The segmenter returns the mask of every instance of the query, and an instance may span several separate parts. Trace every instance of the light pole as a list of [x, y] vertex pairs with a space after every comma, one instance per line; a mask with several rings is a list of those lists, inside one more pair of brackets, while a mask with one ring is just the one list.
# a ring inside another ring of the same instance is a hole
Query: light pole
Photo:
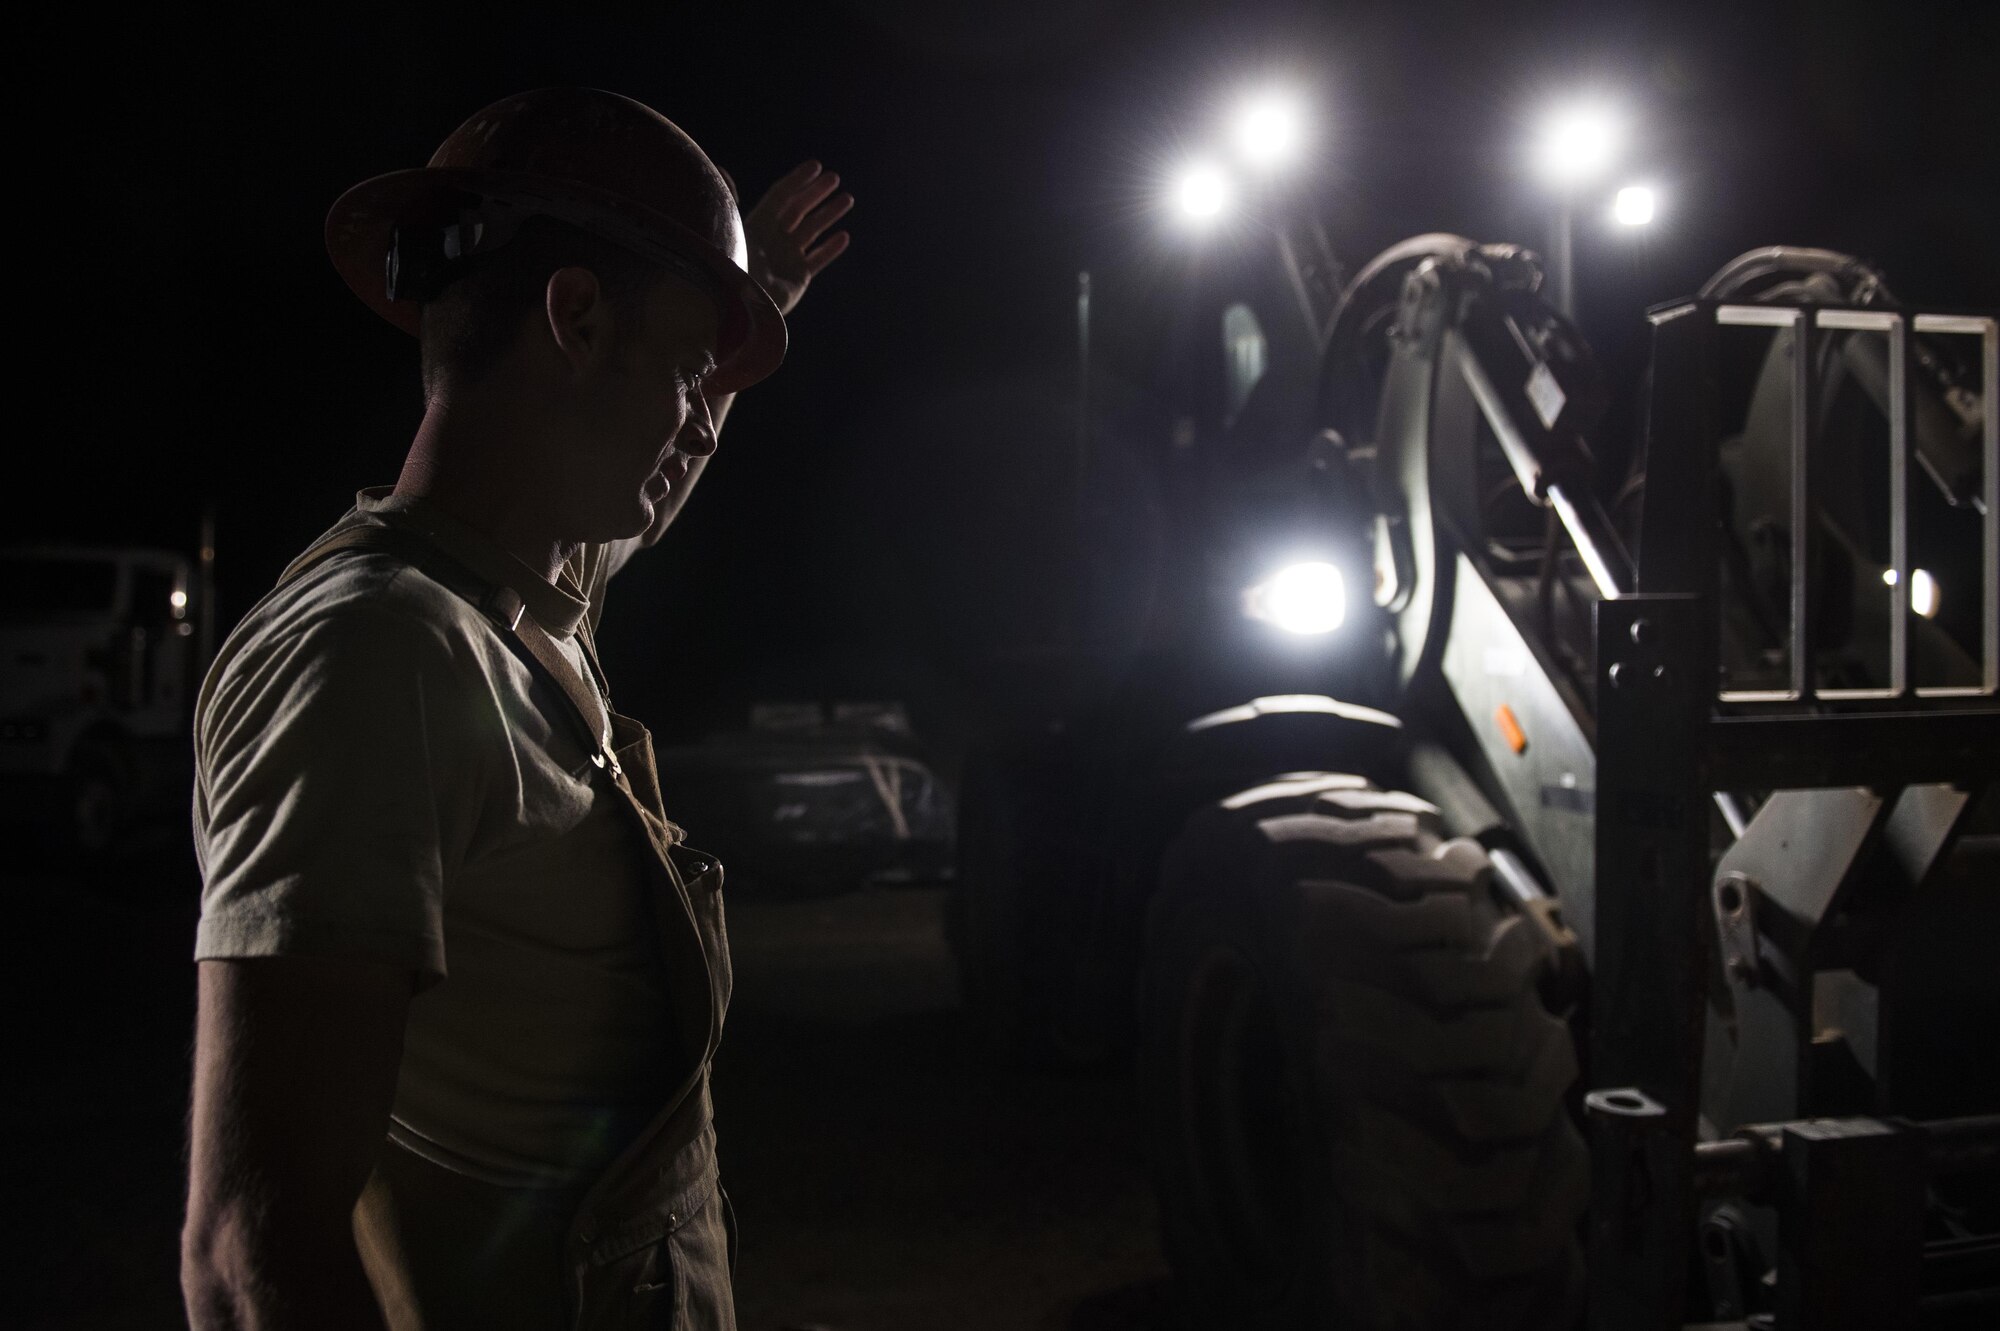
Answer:
[[1076, 506], [1080, 517], [1084, 514], [1087, 502], [1088, 475], [1091, 464], [1092, 438], [1091, 399], [1091, 273], [1086, 269], [1078, 273], [1076, 304], [1078, 383], [1076, 486]]
[[1575, 319], [1574, 262], [1574, 203], [1570, 191], [1564, 190], [1558, 197], [1553, 218], [1549, 271], [1554, 306], [1567, 318]]
[[1576, 205], [1581, 188], [1596, 181], [1612, 163], [1623, 136], [1618, 118], [1608, 109], [1598, 104], [1578, 103], [1560, 109], [1545, 121], [1535, 157], [1539, 173], [1556, 192], [1548, 260], [1554, 306], [1572, 320], [1576, 313], [1574, 237]]

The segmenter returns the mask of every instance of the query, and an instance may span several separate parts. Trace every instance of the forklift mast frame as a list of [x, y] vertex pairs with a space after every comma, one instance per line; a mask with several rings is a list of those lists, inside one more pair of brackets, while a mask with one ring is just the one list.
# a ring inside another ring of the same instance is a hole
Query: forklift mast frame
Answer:
[[[1925, 1191], [1934, 1176], [2000, 1159], [2000, 1115], [1916, 1124], [1840, 1103], [1822, 1051], [1833, 1046], [1874, 1075], [1875, 989], [1855, 976], [1833, 919], [1863, 877], [1895, 879], [1894, 892], [1913, 892], [1949, 846], [2000, 761], [2000, 347], [1992, 315], [1698, 299], [1654, 310], [1646, 494], [1632, 584], [1595, 605], [1594, 929], [1589, 1118], [1594, 1176], [1590, 1243], [1591, 1325], [1599, 1331], [1679, 1331], [1701, 1197], [1737, 1196], [1778, 1210], [1776, 1331], [1914, 1327], [1926, 1282]], [[1813, 664], [1816, 447], [1813, 339], [1861, 330], [1886, 337], [1891, 547], [1889, 681], [1873, 689], [1816, 689]], [[1720, 690], [1718, 329], [1763, 326], [1790, 340], [1792, 382], [1789, 683], [1783, 690]], [[1944, 687], [1915, 685], [1908, 665], [1914, 333], [1975, 337], [1984, 398], [1978, 437], [1983, 595], [1977, 682]], [[1711, 1049], [1711, 936], [1718, 939], [1735, 1032], [1759, 1065], [1704, 1082], [1704, 1047]], [[1773, 791], [1712, 870], [1710, 804], [1714, 791]], [[1703, 1230], [1703, 1256], [1722, 1309], [1743, 1316], [1742, 1302]], [[1829, 996], [1840, 1000], [1844, 1032], [1821, 1025]]]

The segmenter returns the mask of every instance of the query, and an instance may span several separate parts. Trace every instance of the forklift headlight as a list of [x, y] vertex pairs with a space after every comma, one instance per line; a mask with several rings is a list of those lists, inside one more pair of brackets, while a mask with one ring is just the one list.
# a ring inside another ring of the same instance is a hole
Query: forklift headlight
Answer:
[[1249, 617], [1267, 622], [1287, 632], [1300, 635], [1323, 635], [1336, 629], [1345, 619], [1346, 595], [1343, 575], [1335, 565], [1322, 562], [1304, 562], [1285, 567], [1270, 578], [1244, 591], [1244, 613]]

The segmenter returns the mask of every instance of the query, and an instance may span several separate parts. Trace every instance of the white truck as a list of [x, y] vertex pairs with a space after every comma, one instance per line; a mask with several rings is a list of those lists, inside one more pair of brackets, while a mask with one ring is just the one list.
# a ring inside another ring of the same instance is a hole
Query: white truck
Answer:
[[0, 782], [7, 821], [29, 823], [39, 843], [99, 862], [129, 848], [138, 828], [184, 803], [191, 769], [189, 727], [193, 700], [212, 642], [211, 543], [205, 532], [199, 559], [159, 548], [50, 545], [0, 550]]

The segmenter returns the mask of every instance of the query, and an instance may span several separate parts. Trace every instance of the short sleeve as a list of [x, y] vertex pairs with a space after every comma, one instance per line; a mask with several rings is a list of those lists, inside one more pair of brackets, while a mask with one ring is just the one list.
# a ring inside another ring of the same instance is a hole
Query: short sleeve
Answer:
[[443, 628], [393, 606], [350, 602], [298, 627], [250, 645], [229, 659], [197, 719], [196, 839], [204, 880], [197, 960], [290, 955], [337, 957], [410, 967], [432, 982], [446, 973], [442, 922], [444, 894], [466, 856], [478, 819], [484, 780], [479, 705], [490, 698], [472, 666], [456, 656]]

